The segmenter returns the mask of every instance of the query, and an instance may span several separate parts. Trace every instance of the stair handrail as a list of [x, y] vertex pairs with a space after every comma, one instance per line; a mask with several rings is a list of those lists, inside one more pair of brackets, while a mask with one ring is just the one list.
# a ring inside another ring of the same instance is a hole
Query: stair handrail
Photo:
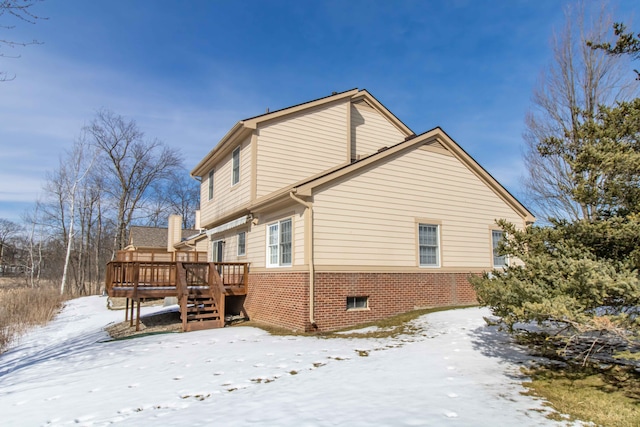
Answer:
[[180, 311], [182, 323], [182, 327], [183, 331], [186, 331], [187, 321], [188, 287], [186, 279], [186, 270], [183, 262], [176, 262], [176, 290], [178, 295], [179, 301]]
[[209, 288], [212, 297], [216, 303], [220, 316], [221, 326], [224, 326], [225, 322], [225, 287], [222, 279], [214, 262], [209, 262], [209, 276], [208, 280]]

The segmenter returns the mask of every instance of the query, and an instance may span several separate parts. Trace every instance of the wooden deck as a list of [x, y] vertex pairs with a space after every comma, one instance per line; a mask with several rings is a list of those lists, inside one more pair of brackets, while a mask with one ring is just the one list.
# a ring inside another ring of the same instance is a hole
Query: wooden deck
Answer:
[[136, 317], [136, 330], [139, 330], [140, 304], [141, 299], [172, 297], [177, 297], [179, 302], [184, 331], [220, 327], [224, 326], [225, 302], [226, 296], [247, 295], [248, 271], [248, 264], [242, 263], [170, 262], [152, 261], [112, 261], [107, 264], [106, 279], [106, 291], [110, 297], [123, 297], [127, 299], [125, 319], [130, 319], [130, 324], [133, 325], [135, 303], [137, 303]]

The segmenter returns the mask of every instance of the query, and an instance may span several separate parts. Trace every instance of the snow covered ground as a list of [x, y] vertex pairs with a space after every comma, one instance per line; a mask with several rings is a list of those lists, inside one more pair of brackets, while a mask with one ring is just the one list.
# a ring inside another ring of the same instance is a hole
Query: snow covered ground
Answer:
[[[415, 335], [384, 339], [277, 337], [255, 328], [238, 327], [196, 332], [161, 334], [111, 342], [103, 329], [109, 323], [122, 321], [123, 311], [107, 311], [103, 297], [88, 297], [69, 301], [61, 314], [47, 326], [30, 331], [12, 350], [0, 356], [0, 424], [8, 426], [79, 425], [191, 426], [221, 424], [228, 426], [508, 426], [546, 426], [563, 425], [545, 418], [541, 402], [520, 394], [523, 390], [519, 366], [530, 358], [509, 342], [505, 335], [486, 325], [481, 317], [489, 314], [486, 309], [471, 308], [428, 314], [414, 321], [420, 330]], [[145, 308], [143, 313], [150, 313], [160, 308]]]

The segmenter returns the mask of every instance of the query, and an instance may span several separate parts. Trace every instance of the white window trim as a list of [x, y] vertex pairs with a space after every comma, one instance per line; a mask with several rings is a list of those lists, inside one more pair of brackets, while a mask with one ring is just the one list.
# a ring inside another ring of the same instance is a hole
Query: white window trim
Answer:
[[[420, 222], [417, 229], [418, 235], [418, 254], [417, 252], [418, 260], [418, 264], [420, 268], [440, 268], [441, 264], [441, 243], [440, 239], [441, 235], [440, 228], [440, 224], [432, 223]], [[436, 228], [436, 237], [437, 245], [436, 256], [437, 260], [436, 264], [422, 264], [420, 258], [420, 226], [432, 226]]]
[[222, 239], [211, 240], [211, 247], [210, 262], [218, 262], [216, 258], [217, 258], [218, 253], [216, 253], [218, 245], [219, 243], [220, 245], [220, 254], [223, 261], [224, 259], [224, 245], [225, 241]]
[[[237, 256], [239, 257], [246, 256], [246, 231], [242, 231], [237, 233]], [[240, 242], [240, 236], [242, 235], [244, 236], [244, 240], [242, 248], [243, 250], [241, 254], [240, 250], [241, 249]]]
[[502, 235], [502, 239], [506, 238], [506, 234], [503, 230], [495, 229], [490, 229], [491, 239], [491, 255], [492, 265], [494, 269], [503, 269], [509, 265], [509, 259], [507, 255], [502, 256], [504, 260], [504, 264], [496, 264], [495, 261], [496, 256], [495, 253], [494, 232], [500, 232]]
[[[288, 267], [292, 267], [293, 255], [293, 222], [292, 218], [284, 218], [284, 219], [270, 223], [266, 225], [266, 241], [265, 264], [268, 268]], [[281, 224], [288, 221], [291, 225], [291, 262], [286, 264], [281, 263]], [[270, 253], [270, 228], [275, 225], [277, 225], [277, 242], [272, 246], [275, 246], [277, 251], [277, 263], [272, 263]]]
[[[240, 155], [241, 147], [237, 147], [237, 148], [233, 150], [232, 154], [231, 177], [231, 186], [233, 186], [237, 185], [240, 181]], [[238, 177], [236, 182], [235, 180], [235, 172], [236, 166], [238, 171]], [[237, 154], [237, 165], [236, 162], [236, 152]]]
[[214, 184], [215, 182], [214, 177], [215, 169], [211, 169], [213, 170], [209, 171], [208, 178], [208, 200], [213, 200], [215, 194], [214, 189]]

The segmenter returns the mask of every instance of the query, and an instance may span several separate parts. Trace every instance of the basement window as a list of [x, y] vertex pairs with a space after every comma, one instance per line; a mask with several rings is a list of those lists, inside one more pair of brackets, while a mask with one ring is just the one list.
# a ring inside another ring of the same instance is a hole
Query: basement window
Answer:
[[358, 296], [356, 297], [347, 297], [346, 304], [347, 302], [347, 310], [359, 310], [368, 309], [368, 297], [364, 296]]

